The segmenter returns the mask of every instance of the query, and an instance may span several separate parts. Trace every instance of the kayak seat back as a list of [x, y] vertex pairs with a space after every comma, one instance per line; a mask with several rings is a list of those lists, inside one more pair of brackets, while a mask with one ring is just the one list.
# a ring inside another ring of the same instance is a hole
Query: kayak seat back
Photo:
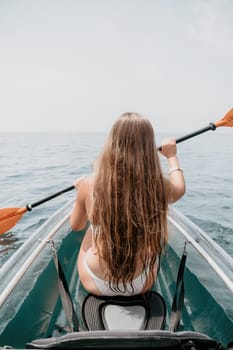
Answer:
[[166, 305], [162, 296], [158, 293], [152, 290], [144, 294], [141, 294], [128, 297], [129, 296], [97, 296], [90, 294], [87, 295], [82, 304], [82, 317], [87, 330], [93, 331], [94, 330], [109, 330], [113, 331], [126, 329], [129, 330], [157, 330], [164, 329], [166, 321]]

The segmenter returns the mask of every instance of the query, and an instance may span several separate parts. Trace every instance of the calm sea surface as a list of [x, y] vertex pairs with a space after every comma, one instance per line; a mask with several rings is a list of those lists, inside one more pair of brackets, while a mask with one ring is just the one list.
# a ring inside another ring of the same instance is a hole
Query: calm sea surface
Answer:
[[[72, 185], [74, 180], [81, 175], [91, 173], [92, 163], [102, 147], [107, 134], [49, 133], [0, 133], [0, 182], [1, 186], [0, 199], [0, 207], [23, 207], [27, 204], [35, 202]], [[173, 205], [187, 216], [206, 232], [233, 257], [233, 169], [233, 139], [230, 133], [223, 134], [217, 131], [209, 132], [178, 144], [178, 155], [185, 175], [187, 190], [185, 196], [178, 202]], [[34, 231], [47, 219], [68, 200], [75, 197], [75, 191], [71, 191], [37, 207], [30, 212], [26, 213], [10, 231], [0, 237], [0, 265], [2, 265], [29, 236]], [[159, 146], [162, 138], [171, 135], [157, 135], [157, 145]], [[166, 173], [166, 161], [161, 158], [162, 165]], [[176, 137], [182, 136], [177, 133]]]

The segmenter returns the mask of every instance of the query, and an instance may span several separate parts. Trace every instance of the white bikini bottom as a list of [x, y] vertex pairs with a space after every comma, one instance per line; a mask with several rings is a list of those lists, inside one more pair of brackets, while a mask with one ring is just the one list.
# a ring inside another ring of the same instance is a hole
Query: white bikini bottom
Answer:
[[118, 286], [112, 285], [110, 289], [110, 287], [108, 282], [102, 279], [95, 275], [88, 265], [87, 261], [85, 256], [84, 260], [84, 264], [87, 271], [94, 281], [101, 294], [107, 296], [111, 296], [122, 295], [129, 296], [141, 293], [145, 284], [146, 280], [147, 274], [145, 270], [138, 276], [132, 281], [132, 287], [130, 283], [126, 283], [126, 284], [125, 288], [122, 283], [119, 283]]

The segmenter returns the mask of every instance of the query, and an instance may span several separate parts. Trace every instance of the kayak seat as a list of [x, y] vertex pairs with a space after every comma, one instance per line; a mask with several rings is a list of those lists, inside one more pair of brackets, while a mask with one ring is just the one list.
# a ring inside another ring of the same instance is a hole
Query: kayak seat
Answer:
[[79, 349], [83, 348], [88, 349], [102, 348], [103, 349], [116, 348], [120, 349], [133, 348], [151, 348], [159, 350], [227, 350], [220, 344], [206, 335], [201, 333], [189, 331], [181, 331], [177, 332], [164, 330], [166, 319], [166, 307], [163, 297], [158, 293], [154, 291], [150, 291], [142, 295], [136, 295], [132, 297], [117, 296], [113, 297], [108, 296], [95, 296], [91, 294], [87, 294], [81, 304], [82, 317], [85, 324], [86, 329], [80, 329], [76, 332], [72, 332], [61, 336], [42, 339], [36, 339], [24, 345], [26, 349]]
[[151, 291], [141, 294], [128, 297], [129, 296], [97, 296], [90, 294], [87, 295], [82, 304], [82, 316], [86, 329], [90, 331], [99, 330], [137, 330], [157, 330], [164, 329], [166, 321], [166, 306], [163, 297], [158, 293], [151, 290]]
[[45, 339], [37, 339], [25, 345], [26, 349], [79, 349], [83, 348], [88, 349], [106, 349], [113, 348], [117, 349], [136, 348], [151, 348], [159, 350], [228, 350], [219, 343], [205, 335], [200, 333], [188, 331], [174, 332], [163, 330], [150, 330], [128, 331], [109, 331], [103, 330], [101, 331], [89, 331], [68, 333], [68, 334], [58, 337], [54, 337]]

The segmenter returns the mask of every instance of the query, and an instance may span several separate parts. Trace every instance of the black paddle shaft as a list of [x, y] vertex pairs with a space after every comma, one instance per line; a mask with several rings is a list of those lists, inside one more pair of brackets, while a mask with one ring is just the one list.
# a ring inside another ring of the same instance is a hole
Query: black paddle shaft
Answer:
[[[176, 139], [176, 143], [179, 143], [193, 137], [210, 130], [214, 130], [213, 131], [217, 128], [216, 127], [214, 123], [209, 123], [209, 125], [208, 126], [193, 132], [181, 137]], [[161, 146], [157, 149], [161, 151], [162, 150], [162, 146]]]
[[60, 191], [54, 194], [49, 196], [34, 203], [30, 204], [29, 203], [26, 207], [29, 212], [30, 210], [31, 212], [32, 208], [39, 206], [39, 205], [44, 203], [52, 199], [65, 193], [74, 189], [76, 187], [73, 185]]
[[[36, 207], [52, 199], [65, 193], [74, 189], [76, 187], [73, 185], [60, 191], [56, 193], [38, 201], [34, 203], [26, 205], [27, 210], [31, 212], [32, 208]], [[213, 123], [209, 123], [209, 124], [207, 127], [203, 128], [191, 133], [177, 139], [176, 138], [176, 143], [178, 143], [193, 137], [205, 132], [209, 130], [215, 130], [216, 128], [215, 124]], [[161, 151], [162, 147], [163, 146], [161, 146], [157, 149]]]

